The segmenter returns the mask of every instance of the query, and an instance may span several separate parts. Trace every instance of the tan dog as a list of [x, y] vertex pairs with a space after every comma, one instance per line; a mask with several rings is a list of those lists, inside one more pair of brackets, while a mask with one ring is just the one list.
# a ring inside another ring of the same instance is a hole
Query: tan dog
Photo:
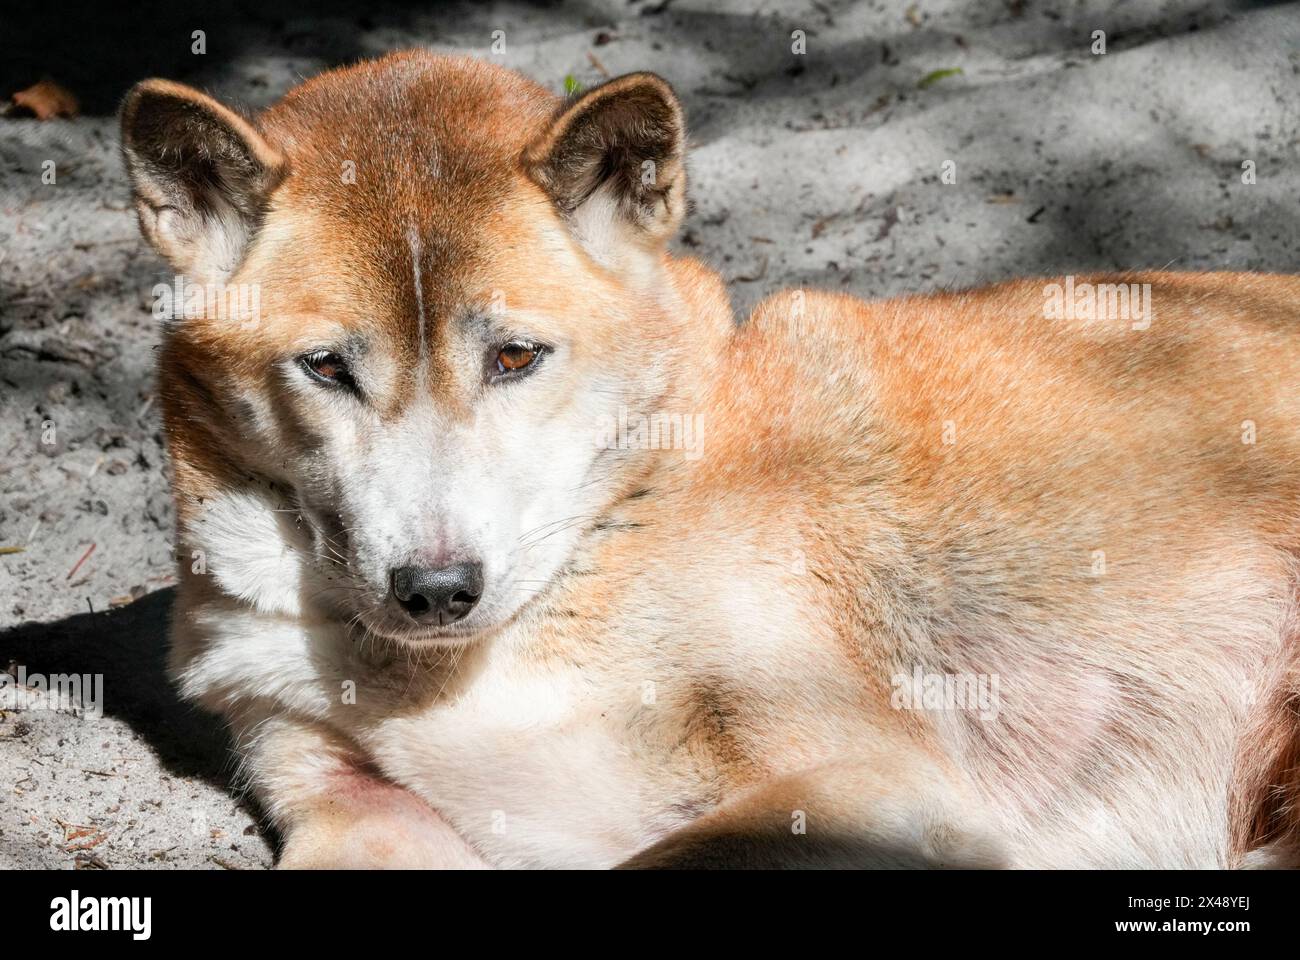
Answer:
[[160, 374], [178, 505], [182, 582], [174, 626], [173, 668], [185, 694], [225, 714], [236, 732], [248, 781], [287, 840], [282, 865], [574, 866], [657, 865], [1227, 866], [1295, 861], [1299, 815], [1300, 281], [1282, 276], [1161, 274], [1009, 283], [981, 290], [878, 303], [795, 290], [770, 298], [737, 330], [718, 276], [664, 250], [684, 214], [683, 115], [669, 86], [650, 74], [627, 75], [564, 103], [520, 75], [473, 61], [410, 52], [318, 76], [251, 121], [176, 83], [144, 82], [123, 106], [124, 145], [144, 234], [192, 284], [218, 284], [166, 332]]

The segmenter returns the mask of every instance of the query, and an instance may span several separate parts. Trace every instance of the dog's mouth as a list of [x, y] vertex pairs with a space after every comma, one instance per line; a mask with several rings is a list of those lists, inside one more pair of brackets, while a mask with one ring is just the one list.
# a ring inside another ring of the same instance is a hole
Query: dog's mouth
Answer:
[[351, 631], [356, 640], [377, 639], [402, 646], [422, 648], [467, 646], [479, 640], [499, 627], [501, 622], [488, 611], [476, 611], [470, 616], [457, 622], [445, 624], [431, 623], [418, 623], [394, 614], [389, 604], [381, 604], [376, 608], [353, 612], [349, 622]]

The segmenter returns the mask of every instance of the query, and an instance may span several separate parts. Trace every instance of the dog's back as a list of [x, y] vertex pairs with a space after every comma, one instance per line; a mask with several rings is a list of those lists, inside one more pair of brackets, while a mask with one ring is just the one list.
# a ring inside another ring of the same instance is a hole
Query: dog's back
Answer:
[[[1078, 288], [1122, 284], [1146, 293], [1146, 316], [1052, 316], [1053, 283], [1027, 280], [969, 292], [868, 304], [845, 297], [787, 292], [761, 305], [731, 351], [708, 414], [714, 427], [693, 499], [724, 501], [719, 489], [743, 488], [731, 501], [758, 504], [755, 536], [766, 558], [800, 558], [807, 573], [787, 579], [810, 620], [826, 622], [869, 690], [887, 693], [898, 676], [996, 678], [995, 708], [922, 710], [918, 734], [965, 772], [996, 814], [1017, 863], [1229, 865], [1268, 841], [1294, 841], [1297, 668], [1297, 555], [1300, 534], [1300, 280], [1286, 276], [1152, 274], [1071, 281]], [[727, 581], [704, 589], [726, 595]]]

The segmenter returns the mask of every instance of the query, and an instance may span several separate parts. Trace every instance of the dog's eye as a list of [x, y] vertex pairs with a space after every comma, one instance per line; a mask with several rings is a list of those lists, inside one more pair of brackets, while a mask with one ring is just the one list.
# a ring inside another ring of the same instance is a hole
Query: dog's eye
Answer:
[[513, 342], [502, 347], [496, 355], [496, 366], [498, 374], [506, 374], [521, 371], [532, 365], [536, 360], [540, 352], [539, 348], [533, 345], [523, 343]]
[[341, 356], [332, 352], [322, 350], [305, 355], [299, 359], [300, 364], [314, 379], [328, 383], [352, 386], [353, 382], [347, 363]]

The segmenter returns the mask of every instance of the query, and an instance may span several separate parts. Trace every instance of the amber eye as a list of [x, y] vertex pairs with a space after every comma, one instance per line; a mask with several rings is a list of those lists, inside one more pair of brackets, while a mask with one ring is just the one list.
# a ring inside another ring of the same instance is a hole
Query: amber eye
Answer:
[[312, 377], [323, 382], [347, 385], [351, 386], [353, 382], [346, 362], [340, 355], [327, 351], [316, 351], [300, 358], [300, 363]]
[[534, 346], [521, 343], [509, 343], [500, 349], [496, 358], [497, 371], [503, 374], [523, 370], [534, 363], [540, 351]]

